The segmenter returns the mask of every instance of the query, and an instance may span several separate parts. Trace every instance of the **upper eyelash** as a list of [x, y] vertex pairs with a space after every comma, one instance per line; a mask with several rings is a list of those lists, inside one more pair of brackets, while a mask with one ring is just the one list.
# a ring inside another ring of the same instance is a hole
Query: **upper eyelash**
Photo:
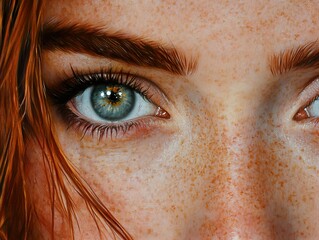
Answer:
[[137, 81], [138, 76], [130, 74], [129, 72], [123, 72], [122, 70], [117, 72], [113, 72], [112, 68], [106, 70], [102, 69], [97, 72], [93, 72], [83, 73], [72, 68], [73, 77], [69, 78], [61, 83], [58, 87], [50, 88], [47, 91], [47, 92], [56, 105], [63, 105], [65, 104], [78, 94], [82, 92], [89, 87], [99, 84], [113, 83], [118, 84], [122, 84], [138, 92], [150, 102], [152, 102], [151, 100], [152, 96], [148, 94], [149, 87], [145, 87], [140, 81]]

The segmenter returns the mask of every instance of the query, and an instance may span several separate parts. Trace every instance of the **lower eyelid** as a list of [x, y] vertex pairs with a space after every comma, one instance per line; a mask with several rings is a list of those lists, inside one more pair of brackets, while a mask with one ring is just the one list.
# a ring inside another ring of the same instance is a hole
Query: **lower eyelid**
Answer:
[[57, 112], [62, 113], [64, 119], [67, 124], [66, 128], [70, 131], [74, 131], [78, 133], [80, 139], [88, 137], [100, 140], [106, 139], [110, 139], [114, 140], [118, 139], [122, 141], [125, 140], [137, 139], [140, 137], [144, 137], [153, 131], [166, 128], [167, 123], [165, 119], [156, 117], [154, 116], [141, 118], [134, 121], [129, 121], [124, 123], [118, 124], [107, 124], [91, 123], [77, 115], [68, 109], [65, 109]]

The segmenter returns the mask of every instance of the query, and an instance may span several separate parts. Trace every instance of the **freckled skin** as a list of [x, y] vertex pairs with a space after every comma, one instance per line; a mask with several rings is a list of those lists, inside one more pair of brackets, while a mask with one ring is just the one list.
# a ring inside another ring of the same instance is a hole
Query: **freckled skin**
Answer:
[[[314, 127], [302, 128], [302, 123], [297, 123], [292, 119], [291, 112], [297, 101], [298, 84], [288, 82], [292, 76], [280, 79], [271, 75], [268, 62], [269, 56], [286, 48], [316, 40], [318, 36], [319, 4], [314, 2], [301, 3], [297, 1], [149, 1], [88, 1], [78, 0], [64, 1], [48, 1], [45, 11], [45, 21], [53, 18], [102, 26], [106, 29], [120, 30], [134, 36], [140, 36], [167, 44], [172, 44], [189, 55], [198, 56], [198, 67], [194, 73], [185, 77], [174, 76], [160, 71], [133, 67], [135, 71], [148, 76], [163, 90], [170, 100], [166, 109], [170, 113], [171, 119], [130, 139], [111, 141], [107, 139], [98, 140], [86, 135], [81, 141], [81, 134], [71, 129], [67, 131], [61, 119], [53, 113], [61, 143], [68, 157], [104, 203], [134, 238], [139, 240], [170, 239], [318, 239], [319, 231], [316, 221], [319, 217], [318, 131]], [[38, 229], [41, 236], [46, 240], [50, 223], [49, 205], [40, 154], [36, 151], [31, 153], [28, 174], [36, 208], [39, 214]], [[71, 63], [85, 70], [103, 65], [109, 61], [87, 57], [85, 64], [76, 57], [60, 53], [44, 53], [43, 66], [47, 84], [64, 71], [71, 71], [66, 67]], [[77, 207], [80, 230], [75, 226], [76, 239], [95, 239], [99, 237], [93, 221], [80, 197], [73, 193]], [[57, 216], [56, 234], [65, 240], [65, 222]]]

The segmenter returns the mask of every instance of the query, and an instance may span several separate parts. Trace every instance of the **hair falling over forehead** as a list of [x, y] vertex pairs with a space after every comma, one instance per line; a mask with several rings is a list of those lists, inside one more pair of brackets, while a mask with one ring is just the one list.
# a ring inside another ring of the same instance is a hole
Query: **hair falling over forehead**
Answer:
[[92, 221], [96, 222], [97, 229], [106, 228], [113, 233], [114, 238], [133, 239], [112, 215], [80, 176], [64, 155], [58, 142], [51, 124], [51, 119], [46, 99], [45, 88], [41, 76], [41, 17], [44, 1], [38, 0], [2, 0], [1, 18], [0, 67], [0, 186], [0, 239], [33, 239], [32, 234], [37, 231], [33, 225], [37, 217], [36, 211], [31, 200], [25, 173], [25, 166], [28, 160], [26, 156], [26, 143], [32, 141], [41, 147], [45, 164], [48, 170], [46, 174], [47, 180], [50, 187], [49, 191], [50, 195], [52, 216], [51, 235], [54, 240], [54, 211], [58, 211], [69, 221], [71, 237], [73, 233], [73, 224], [76, 220], [75, 208], [67, 184], [71, 183], [73, 188], [82, 196], [92, 216]]

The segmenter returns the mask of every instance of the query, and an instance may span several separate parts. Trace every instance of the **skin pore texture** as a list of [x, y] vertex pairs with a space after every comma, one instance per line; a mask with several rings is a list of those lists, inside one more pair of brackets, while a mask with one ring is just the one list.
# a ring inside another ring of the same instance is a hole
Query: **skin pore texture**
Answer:
[[[170, 114], [170, 119], [157, 119], [147, 127], [114, 138], [85, 134], [80, 129], [73, 127], [68, 128], [60, 113], [52, 105], [52, 115], [59, 139], [67, 156], [90, 186], [117, 219], [134, 238], [139, 240], [166, 239], [319, 239], [319, 228], [316, 221], [319, 217], [318, 125], [308, 118], [298, 121], [293, 119], [298, 110], [311, 102], [317, 96], [319, 89], [314, 82], [319, 73], [319, 69], [313, 68], [291, 70], [281, 74], [272, 74], [270, 66], [272, 56], [286, 50], [316, 41], [318, 37], [319, 4], [312, 2], [302, 3], [298, 1], [214, 1], [200, 0], [161, 1], [53, 0], [46, 3], [44, 14], [44, 22], [57, 21], [95, 26], [106, 31], [157, 42], [166, 46], [173, 46], [190, 59], [195, 59], [196, 67], [191, 74], [180, 75], [154, 68], [140, 66], [88, 54], [62, 51], [43, 51], [43, 77], [47, 87], [72, 77], [72, 68], [84, 72], [94, 72], [102, 67], [111, 67], [122, 71], [136, 74], [153, 82], [165, 96], [159, 94], [154, 101]], [[37, 226], [39, 239], [50, 239], [51, 210], [42, 156], [37, 146], [29, 146], [36, 150], [29, 153], [28, 173], [29, 183], [38, 216]], [[73, 191], [79, 227], [74, 223], [75, 239], [97, 239], [100, 235], [80, 195]], [[68, 223], [57, 214], [55, 224], [56, 239], [68, 239]], [[111, 239], [111, 235], [104, 230], [102, 238]]]

